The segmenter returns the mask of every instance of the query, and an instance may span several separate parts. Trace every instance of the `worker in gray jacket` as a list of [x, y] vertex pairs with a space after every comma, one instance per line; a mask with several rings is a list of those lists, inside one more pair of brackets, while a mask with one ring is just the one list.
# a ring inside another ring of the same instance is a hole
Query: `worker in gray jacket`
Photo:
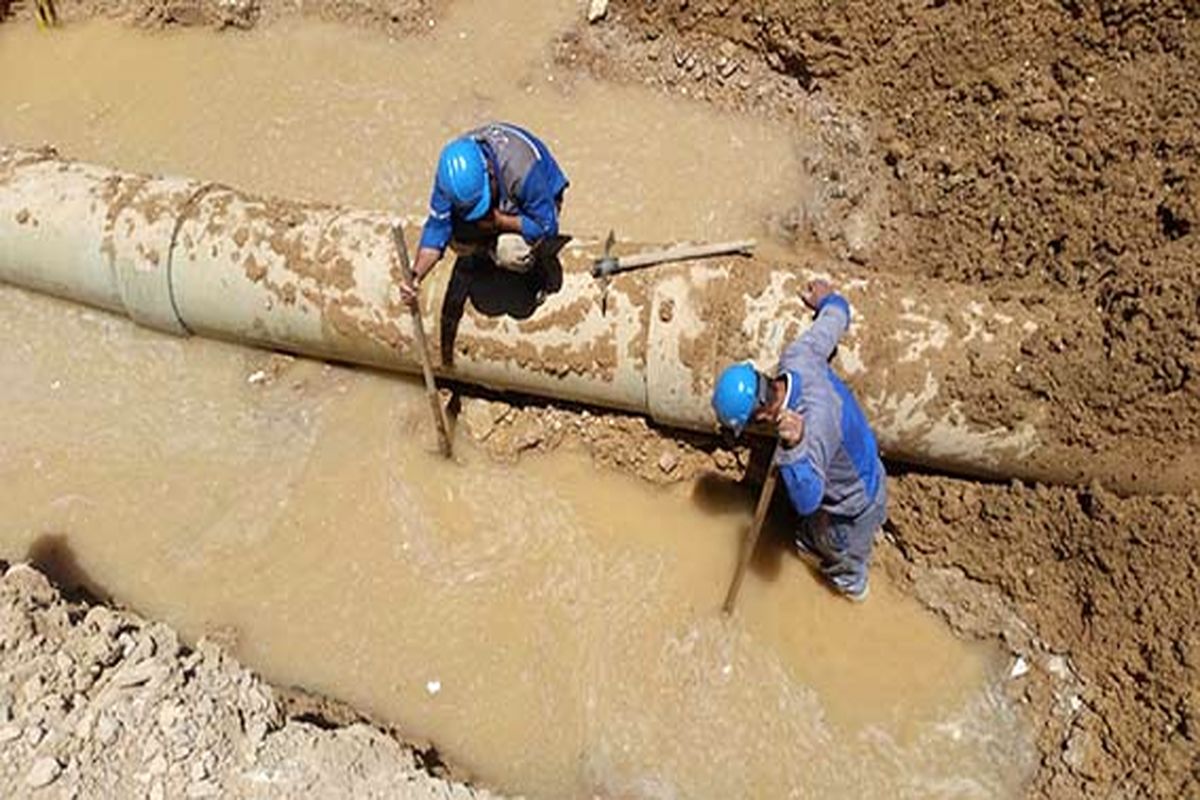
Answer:
[[496, 266], [518, 273], [528, 273], [539, 265], [539, 260], [554, 257], [562, 243], [558, 223], [564, 194], [570, 183], [546, 145], [532, 133], [511, 123], [493, 122], [464, 134], [445, 145], [439, 156], [428, 215], [413, 268], [413, 284], [401, 284], [401, 297], [408, 303], [415, 306], [419, 284], [440, 260], [448, 246], [460, 255], [485, 254]]
[[797, 547], [817, 558], [821, 571], [835, 591], [859, 602], [868, 594], [868, 566], [875, 536], [886, 519], [886, 476], [873, 433], [856, 399], [828, 364], [838, 342], [850, 325], [850, 304], [825, 281], [813, 281], [802, 297], [817, 315], [814, 324], [784, 351], [775, 377], [766, 376], [746, 362], [726, 367], [716, 382], [712, 402], [718, 421], [737, 436], [749, 423], [774, 423], [780, 443], [774, 458], [792, 504], [803, 520], [797, 534]]

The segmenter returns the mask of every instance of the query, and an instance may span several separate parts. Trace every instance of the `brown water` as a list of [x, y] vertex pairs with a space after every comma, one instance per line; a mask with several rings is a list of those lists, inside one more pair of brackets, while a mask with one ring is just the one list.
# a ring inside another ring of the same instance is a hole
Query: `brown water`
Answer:
[[930, 796], [1002, 796], [1015, 792], [1027, 763], [1020, 725], [998, 692], [988, 651], [956, 641], [939, 622], [876, 576], [870, 602], [856, 607], [825, 592], [796, 558], [781, 553], [774, 577], [750, 574], [736, 623], [725, 623], [717, 612], [752, 498], [723, 496], [689, 485], [662, 491], [593, 467], [583, 455], [564, 453], [500, 466], [460, 444], [460, 464], [445, 464], [433, 451], [423, 394], [409, 382], [299, 360], [266, 384], [249, 379], [268, 366], [269, 355], [211, 342], [166, 338], [106, 315], [5, 288], [0, 289], [0, 391], [5, 412], [0, 419], [0, 556], [48, 555], [144, 613], [167, 620], [190, 636], [236, 632], [238, 655], [276, 681], [304, 685], [342, 697], [435, 742], [487, 782], [548, 797], [583, 796], [595, 790], [641, 797]]
[[564, 227], [581, 235], [601, 236], [612, 226], [623, 237], [646, 241], [740, 237], [756, 231], [764, 214], [793, 207], [804, 199], [799, 160], [803, 140], [796, 131], [710, 110], [638, 88], [618, 88], [569, 74], [549, 64], [548, 43], [576, 14], [576, 3], [475, 0], [452, 5], [449, 15], [426, 37], [398, 42], [365, 32], [307, 22], [281, 24], [249, 35], [185, 31], [138, 36], [111, 23], [95, 22], [41, 37], [28, 26], [0, 30], [0, 142], [30, 145], [52, 142], [68, 155], [134, 170], [179, 173], [221, 181], [247, 189], [421, 215], [427, 210], [434, 160], [443, 142], [457, 133], [493, 118], [516, 121], [544, 137], [572, 181], [564, 211]]
[[[192, 637], [215, 632], [234, 642], [238, 655], [271, 679], [331, 693], [430, 740], [486, 783], [543, 797], [1014, 797], [1032, 763], [1025, 732], [1000, 690], [996, 653], [958, 641], [936, 620], [876, 575], [869, 603], [857, 607], [825, 593], [798, 559], [778, 551], [773, 574], [750, 574], [734, 622], [716, 614], [753, 499], [692, 484], [661, 490], [594, 468], [582, 454], [562, 453], [499, 466], [460, 442], [459, 464], [437, 459], [422, 392], [405, 381], [298, 359], [275, 374], [267, 354], [216, 343], [165, 338], [114, 318], [0, 286], [0, 558], [48, 557], [145, 614], [165, 619]], [[80, 25], [49, 37], [0, 25], [0, 142], [54, 142], [69, 154], [133, 168], [193, 174], [271, 192], [421, 212], [430, 164], [441, 138], [490, 115], [514, 118], [547, 135], [574, 181], [568, 221], [648, 239], [752, 234], [768, 205], [797, 202], [795, 134], [785, 129], [563, 75], [545, 67], [540, 48], [575, 12], [574, 4], [491, 2], [460, 3], [430, 38], [394, 43], [359, 32], [298, 22], [247, 35], [141, 35], [102, 24]], [[463, 62], [467, 45], [495, 56]]]

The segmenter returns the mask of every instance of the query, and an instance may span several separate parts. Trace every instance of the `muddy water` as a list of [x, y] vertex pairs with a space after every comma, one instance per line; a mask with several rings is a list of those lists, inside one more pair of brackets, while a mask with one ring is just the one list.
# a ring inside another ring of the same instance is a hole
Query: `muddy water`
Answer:
[[578, 13], [575, 3], [479, 0], [455, 4], [426, 37], [396, 42], [367, 32], [311, 23], [282, 24], [248, 35], [190, 31], [138, 36], [113, 24], [93, 23], [42, 36], [28, 26], [0, 28], [0, 141], [18, 144], [54, 143], [67, 155], [136, 170], [183, 173], [260, 191], [422, 215], [427, 207], [434, 160], [441, 143], [458, 132], [493, 118], [512, 119], [539, 133], [549, 143], [571, 180], [563, 226], [579, 235], [601, 236], [612, 226], [623, 237], [645, 240], [739, 237], [756, 230], [763, 215], [794, 207], [804, 199], [799, 163], [803, 137], [792, 131], [752, 120], [719, 114], [637, 88], [617, 88], [574, 76], [550, 65], [550, 42]]
[[458, 465], [444, 464], [434, 453], [422, 392], [410, 383], [302, 360], [275, 365], [267, 354], [209, 342], [161, 337], [113, 317], [0, 287], [0, 509], [0, 556], [40, 558], [194, 637], [215, 632], [270, 678], [330, 692], [432, 741], [485, 782], [543, 797], [610, 795], [644, 797], [1006, 796], [1015, 794], [1028, 763], [1019, 721], [998, 692], [993, 657], [954, 639], [940, 623], [877, 577], [869, 603], [856, 607], [824, 592], [799, 561], [781, 551], [766, 574], [751, 573], [736, 624], [716, 615], [752, 499], [698, 486], [660, 490], [593, 468], [584, 456], [567, 453], [501, 466], [463, 447]]
[[[697, 484], [656, 491], [568, 452], [499, 466], [463, 445], [458, 465], [436, 459], [422, 393], [404, 381], [206, 342], [170, 340], [104, 315], [0, 287], [0, 558], [34, 557], [194, 636], [214, 633], [273, 680], [327, 691], [431, 741], [486, 783], [539, 796], [716, 797], [986, 797], [1015, 795], [1031, 762], [1020, 720], [1000, 694], [995, 653], [956, 641], [939, 623], [877, 578], [869, 604], [853, 607], [825, 593], [796, 558], [778, 551], [765, 573], [750, 576], [734, 624], [715, 615], [753, 499]], [[767, 211], [803, 202], [797, 135], [792, 131], [570, 76], [548, 66], [544, 47], [577, 10], [573, 3], [461, 2], [421, 40], [396, 42], [333, 27], [293, 23], [242, 36], [187, 32], [150, 36], [93, 23], [38, 37], [29, 26], [0, 28], [0, 142], [54, 143], [71, 155], [134, 169], [185, 173], [269, 192], [422, 213], [433, 157], [442, 138], [491, 116], [513, 118], [546, 135], [573, 179], [565, 223], [592, 234], [613, 226], [634, 239], [752, 235]]]

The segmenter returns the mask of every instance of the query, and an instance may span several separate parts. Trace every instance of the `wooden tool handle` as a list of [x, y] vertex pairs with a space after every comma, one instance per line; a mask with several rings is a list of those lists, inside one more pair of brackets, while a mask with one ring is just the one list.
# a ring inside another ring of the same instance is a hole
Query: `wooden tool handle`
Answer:
[[[414, 333], [420, 357], [425, 386], [439, 436], [439, 449], [446, 458], [452, 458], [452, 446], [444, 410], [439, 397], [432, 369], [430, 355], [419, 306], [414, 306], [411, 310]], [[410, 284], [415, 283], [406, 245], [401, 229], [397, 226], [393, 226], [392, 231], [393, 239], [398, 253], [402, 277]]]
[[732, 614], [744, 575], [754, 552], [776, 485], [779, 469], [772, 463], [760, 493], [753, 521], [743, 541], [738, 563], [723, 605], [724, 614]]
[[651, 253], [643, 253], [620, 257], [617, 262], [616, 272], [660, 264], [730, 254], [749, 253], [757, 243], [754, 239], [696, 245], [682, 245]]

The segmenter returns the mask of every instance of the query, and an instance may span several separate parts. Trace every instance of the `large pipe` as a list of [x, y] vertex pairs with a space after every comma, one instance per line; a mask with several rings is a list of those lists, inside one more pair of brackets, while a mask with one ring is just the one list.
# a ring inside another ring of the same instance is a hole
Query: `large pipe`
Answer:
[[[1119, 491], [1185, 493], [1198, 486], [1196, 459], [1189, 453], [1159, 460], [1136, 449], [1085, 450], [1052, 428], [1049, 402], [1029, 397], [1006, 379], [1021, 368], [1020, 341], [1052, 320], [1053, 309], [991, 302], [969, 288], [856, 273], [840, 264], [814, 262], [806, 266], [740, 259], [659, 268], [616, 278], [605, 295], [589, 273], [594, 252], [576, 244], [563, 252], [563, 287], [527, 318], [484, 314], [490, 300], [502, 305], [503, 292], [481, 293], [464, 306], [453, 345], [437, 371], [456, 381], [642, 413], [665, 425], [711, 432], [709, 396], [715, 371], [733, 359], [750, 357], [766, 368], [810, 319], [797, 296], [804, 281], [817, 274], [831, 275], [854, 307], [854, 324], [838, 355], [838, 367], [862, 399], [885, 453], [895, 459], [977, 476], [1068, 483], [1099, 481]], [[398, 297], [398, 265], [388, 232], [395, 219], [382, 214], [256, 197], [224, 186], [186, 179], [145, 177], [61, 159], [52, 151], [0, 150], [0, 280], [127, 315], [140, 324], [175, 334], [196, 334], [405, 372], [418, 372], [409, 320]], [[446, 299], [458, 296], [466, 274], [458, 267], [438, 269], [422, 291], [426, 314], [463, 305]]]

